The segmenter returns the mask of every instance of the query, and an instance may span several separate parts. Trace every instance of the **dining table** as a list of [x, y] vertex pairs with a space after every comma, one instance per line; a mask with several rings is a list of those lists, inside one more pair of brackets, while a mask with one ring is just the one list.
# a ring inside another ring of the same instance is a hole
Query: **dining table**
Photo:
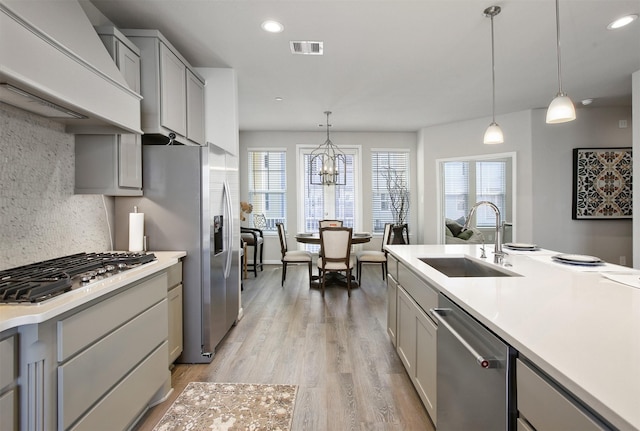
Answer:
[[[295, 238], [297, 242], [305, 244], [311, 244], [320, 245], [320, 236], [319, 232], [305, 232], [296, 234]], [[328, 273], [326, 283], [325, 281], [325, 286], [332, 285], [337, 285], [346, 286], [347, 282], [346, 277], [338, 273]], [[352, 245], [363, 244], [371, 241], [372, 237], [371, 233], [365, 232], [352, 232]], [[311, 286], [315, 288], [320, 287], [319, 275], [313, 275], [311, 281]], [[351, 288], [358, 288], [359, 284], [353, 274], [351, 277]]]
[[[303, 243], [320, 245], [320, 236], [318, 232], [311, 233], [298, 233], [295, 237], [297, 242]], [[372, 237], [371, 233], [365, 232], [352, 232], [352, 245], [357, 244], [361, 244], [365, 243], [370, 242]]]

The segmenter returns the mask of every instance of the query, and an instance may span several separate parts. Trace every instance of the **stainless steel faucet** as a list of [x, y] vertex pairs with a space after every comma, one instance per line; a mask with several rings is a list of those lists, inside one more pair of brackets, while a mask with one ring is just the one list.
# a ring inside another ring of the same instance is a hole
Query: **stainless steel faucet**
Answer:
[[496, 217], [495, 242], [494, 245], [494, 263], [501, 263], [504, 255], [502, 248], [501, 235], [501, 217], [499, 208], [496, 205], [489, 201], [479, 201], [473, 205], [468, 215], [465, 223], [462, 230], [464, 231], [470, 228], [471, 220], [477, 208], [483, 205], [487, 205], [494, 210]]

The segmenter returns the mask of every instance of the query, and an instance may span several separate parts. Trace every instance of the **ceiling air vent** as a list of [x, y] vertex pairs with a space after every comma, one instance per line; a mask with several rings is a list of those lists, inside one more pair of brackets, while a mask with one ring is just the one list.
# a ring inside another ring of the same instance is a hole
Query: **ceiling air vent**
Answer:
[[290, 41], [290, 47], [292, 54], [311, 55], [323, 55], [323, 41]]

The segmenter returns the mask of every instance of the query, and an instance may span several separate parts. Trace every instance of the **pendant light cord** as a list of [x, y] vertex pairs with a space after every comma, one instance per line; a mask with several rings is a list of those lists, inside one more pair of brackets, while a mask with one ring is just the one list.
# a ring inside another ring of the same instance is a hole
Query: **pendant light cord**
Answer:
[[558, 73], [559, 95], [563, 95], [562, 87], [561, 68], [561, 57], [560, 36], [559, 13], [559, 0], [555, 0], [556, 12], [556, 24], [557, 46], [557, 65]]
[[494, 15], [493, 13], [491, 16], [491, 34], [492, 56], [492, 122], [495, 123], [495, 67], [494, 44], [494, 27], [493, 23]]

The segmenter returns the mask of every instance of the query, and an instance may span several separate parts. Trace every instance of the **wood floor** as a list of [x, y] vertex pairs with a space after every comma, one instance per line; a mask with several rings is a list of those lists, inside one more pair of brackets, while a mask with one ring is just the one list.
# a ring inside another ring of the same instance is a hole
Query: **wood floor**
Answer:
[[319, 290], [309, 288], [306, 266], [288, 266], [285, 287], [280, 286], [281, 266], [265, 265], [265, 270], [255, 278], [251, 274], [244, 282], [242, 297], [244, 316], [219, 345], [211, 364], [177, 364], [172, 373], [173, 392], [168, 400], [150, 410], [137, 425], [136, 431], [151, 430], [187, 384], [192, 381], [297, 384], [298, 390], [292, 430], [435, 430], [386, 333], [386, 284], [382, 279], [379, 265], [363, 265], [363, 287], [353, 290], [350, 300], [344, 287], [327, 287], [324, 300]]

